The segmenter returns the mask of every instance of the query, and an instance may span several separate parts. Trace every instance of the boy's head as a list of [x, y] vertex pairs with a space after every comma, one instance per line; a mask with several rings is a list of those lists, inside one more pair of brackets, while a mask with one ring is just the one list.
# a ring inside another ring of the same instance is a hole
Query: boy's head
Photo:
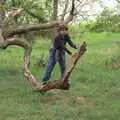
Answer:
[[67, 25], [62, 24], [61, 26], [60, 24], [57, 30], [58, 34], [63, 35], [67, 34], [68, 29]]

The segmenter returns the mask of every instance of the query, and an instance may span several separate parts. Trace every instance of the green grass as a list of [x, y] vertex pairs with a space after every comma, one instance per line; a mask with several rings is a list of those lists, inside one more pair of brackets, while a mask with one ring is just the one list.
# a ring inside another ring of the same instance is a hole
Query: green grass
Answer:
[[[110, 70], [105, 68], [105, 61], [109, 59], [114, 55], [119, 55], [119, 47], [115, 42], [120, 39], [120, 34], [106, 33], [87, 33], [81, 38], [76, 38], [74, 43], [82, 43], [83, 40], [86, 39], [88, 40], [88, 50], [82, 59], [78, 63], [70, 78], [72, 85], [71, 90], [67, 91], [54, 90], [50, 91], [44, 95], [37, 93], [32, 92], [31, 86], [28, 82], [24, 76], [22, 71], [23, 63], [23, 52], [22, 48], [10, 46], [6, 51], [0, 50], [0, 120], [120, 120], [119, 112], [120, 110], [120, 69], [114, 69]], [[44, 72], [44, 68], [40, 68], [36, 66], [36, 60], [40, 58], [40, 56], [44, 54], [47, 58], [48, 54], [48, 49], [50, 46], [50, 40], [45, 40], [43, 41], [39, 41], [33, 46], [33, 50], [31, 58], [31, 64], [30, 68], [32, 72], [36, 77], [40, 81]], [[60, 75], [59, 67], [57, 65], [52, 76], [52, 79], [57, 79]], [[70, 50], [74, 51], [71, 47]], [[69, 56], [66, 57], [69, 58]]]

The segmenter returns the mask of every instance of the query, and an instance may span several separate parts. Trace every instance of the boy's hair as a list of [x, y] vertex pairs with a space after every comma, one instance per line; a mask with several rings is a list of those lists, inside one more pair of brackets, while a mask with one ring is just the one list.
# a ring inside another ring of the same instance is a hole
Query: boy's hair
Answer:
[[64, 30], [66, 30], [67, 32], [68, 28], [67, 25], [63, 24], [59, 25], [57, 30], [58, 32]]

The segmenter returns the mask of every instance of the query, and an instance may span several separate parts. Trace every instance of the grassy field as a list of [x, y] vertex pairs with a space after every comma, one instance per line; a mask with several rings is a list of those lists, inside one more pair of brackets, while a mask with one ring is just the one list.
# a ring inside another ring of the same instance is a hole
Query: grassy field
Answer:
[[[79, 62], [76, 67], [71, 76], [70, 79], [72, 86], [70, 90], [66, 91], [54, 90], [50, 91], [44, 95], [38, 93], [34, 93], [30, 85], [24, 76], [22, 71], [23, 63], [23, 51], [21, 48], [13, 46], [9, 47], [6, 51], [0, 50], [0, 120], [120, 120], [120, 114], [119, 116], [120, 110], [120, 69], [107, 69], [105, 65], [107, 60], [111, 60], [114, 56], [118, 56], [120, 52], [120, 47], [117, 41], [120, 40], [120, 34], [106, 33], [87, 33], [81, 38], [75, 38], [75, 43], [80, 44], [84, 39], [88, 39], [88, 50], [84, 56]], [[46, 60], [48, 53], [48, 49], [50, 46], [50, 40], [45, 40], [41, 41], [39, 40], [35, 45], [34, 43], [31, 59], [31, 64], [30, 68], [33, 74], [34, 74], [38, 81], [41, 81], [42, 75], [44, 72], [44, 68], [36, 66], [37, 61], [44, 55]], [[52, 79], [57, 79], [60, 75], [59, 68], [57, 64], [52, 75]], [[75, 50], [70, 48], [72, 52]], [[66, 57], [69, 58], [69, 56]]]

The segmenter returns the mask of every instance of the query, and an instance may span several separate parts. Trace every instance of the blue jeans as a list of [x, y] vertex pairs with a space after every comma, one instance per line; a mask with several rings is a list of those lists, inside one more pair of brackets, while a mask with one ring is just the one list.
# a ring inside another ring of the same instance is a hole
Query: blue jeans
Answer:
[[50, 79], [51, 75], [52, 72], [57, 62], [59, 63], [61, 72], [61, 75], [62, 77], [65, 71], [66, 66], [65, 61], [65, 51], [63, 50], [59, 51], [61, 50], [57, 50], [54, 46], [52, 48], [51, 46], [49, 53], [50, 53], [47, 66], [45, 72], [44, 76], [43, 77], [43, 81], [48, 81]]

